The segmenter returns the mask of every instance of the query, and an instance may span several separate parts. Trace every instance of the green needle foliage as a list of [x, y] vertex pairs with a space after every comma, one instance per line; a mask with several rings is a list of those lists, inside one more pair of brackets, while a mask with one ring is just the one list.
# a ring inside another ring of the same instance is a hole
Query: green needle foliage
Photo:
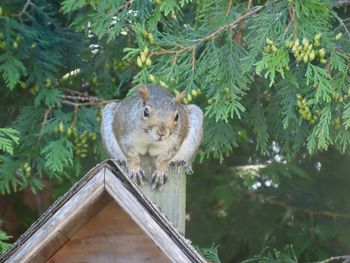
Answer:
[[19, 136], [20, 136], [19, 132], [11, 128], [0, 128], [0, 149], [4, 152], [6, 152], [12, 155], [13, 154], [14, 146], [19, 143]]
[[276, 250], [266, 249], [266, 251], [263, 251], [262, 255], [256, 256], [254, 258], [242, 261], [241, 263], [251, 263], [255, 262], [262, 263], [271, 263], [275, 262], [277, 263], [281, 262], [288, 263], [296, 263], [298, 262], [295, 254], [292, 247], [288, 247], [284, 249], [286, 251], [281, 252]]
[[[232, 156], [236, 148], [257, 150], [248, 160], [273, 160], [277, 150], [279, 158], [287, 162], [295, 162], [335, 149], [338, 154], [349, 154], [350, 136], [350, 40], [348, 11], [342, 1], [322, 0], [265, 0], [252, 1], [230, 0], [147, 0], [67, 0], [59, 1], [37, 0], [2, 0], [0, 4], [0, 86], [2, 93], [0, 100], [1, 127], [0, 132], [0, 190], [4, 195], [28, 188], [35, 192], [43, 188], [43, 181], [58, 182], [72, 182], [95, 163], [106, 157], [99, 138], [99, 129], [102, 107], [109, 101], [123, 99], [134, 88], [143, 83], [156, 83], [175, 93], [186, 90], [185, 103], [197, 103], [205, 113], [205, 132], [199, 156], [201, 161], [216, 159], [223, 163]], [[270, 252], [276, 257], [283, 255]]]
[[[13, 114], [3, 125], [11, 125], [21, 132], [22, 141], [16, 152], [16, 158], [28, 163], [34, 168], [31, 174], [35, 177], [53, 173], [60, 177], [66, 168], [76, 166], [77, 139], [85, 132], [97, 137], [99, 115], [100, 107], [108, 100], [117, 97], [121, 98], [129, 92], [130, 84], [136, 85], [149, 82], [157, 83], [177, 93], [183, 89], [187, 92], [185, 103], [195, 102], [203, 107], [207, 122], [204, 141], [201, 153], [202, 159], [212, 157], [222, 160], [230, 154], [247, 133], [256, 141], [257, 148], [261, 153], [270, 154], [272, 140], [282, 146], [281, 154], [291, 158], [305, 149], [312, 153], [334, 146], [344, 153], [350, 143], [349, 122], [349, 88], [348, 63], [349, 35], [330, 1], [262, 1], [249, 7], [247, 2], [225, 1], [206, 2], [178, 1], [81, 1], [66, 0], [61, 3], [41, 1], [4, 1], [1, 6], [0, 59], [0, 70], [5, 93], [21, 102], [13, 104]], [[81, 155], [87, 155], [93, 151], [85, 149]], [[304, 101], [299, 108], [298, 100]]]
[[4, 251], [8, 248], [10, 244], [6, 242], [6, 241], [10, 239], [11, 237], [9, 236], [4, 232], [0, 230], [0, 251]]
[[200, 249], [200, 251], [204, 258], [208, 260], [209, 262], [216, 263], [221, 263], [218, 254], [218, 246], [216, 246], [213, 244], [210, 248], [206, 248]]

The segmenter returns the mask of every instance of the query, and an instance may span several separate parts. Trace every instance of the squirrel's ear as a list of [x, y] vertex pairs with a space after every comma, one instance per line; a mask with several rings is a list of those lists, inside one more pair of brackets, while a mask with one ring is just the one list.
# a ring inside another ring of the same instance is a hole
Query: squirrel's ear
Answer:
[[143, 103], [145, 106], [147, 102], [150, 97], [150, 94], [148, 89], [147, 86], [144, 85], [139, 88], [139, 92], [141, 96], [143, 99]]
[[178, 104], [182, 103], [182, 101], [185, 97], [186, 96], [185, 91], [182, 91], [181, 93], [177, 95], [174, 99], [175, 103]]

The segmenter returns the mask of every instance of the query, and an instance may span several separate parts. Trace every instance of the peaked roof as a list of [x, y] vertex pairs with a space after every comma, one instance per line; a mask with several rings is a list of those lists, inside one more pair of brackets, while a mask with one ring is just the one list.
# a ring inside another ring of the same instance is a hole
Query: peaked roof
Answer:
[[67, 237], [72, 237], [83, 225], [103, 208], [103, 204], [111, 198], [121, 206], [125, 211], [135, 222], [157, 245], [170, 260], [174, 262], [206, 262], [196, 250], [191, 246], [191, 242], [185, 238], [159, 210], [139, 189], [132, 180], [121, 171], [116, 163], [110, 159], [99, 164], [91, 170], [67, 192], [52, 204], [46, 212], [34, 223], [30, 227], [5, 253], [0, 256], [0, 263], [5, 262], [35, 262], [45, 262], [49, 257], [63, 246], [68, 241]]

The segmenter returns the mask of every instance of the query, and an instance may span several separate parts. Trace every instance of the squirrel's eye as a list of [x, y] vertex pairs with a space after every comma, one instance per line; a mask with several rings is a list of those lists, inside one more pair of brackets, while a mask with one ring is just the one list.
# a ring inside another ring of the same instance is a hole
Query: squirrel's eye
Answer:
[[175, 122], [178, 121], [179, 115], [180, 114], [176, 113], [175, 118]]
[[145, 108], [144, 113], [144, 117], [148, 117], [149, 115], [149, 109], [147, 108]]

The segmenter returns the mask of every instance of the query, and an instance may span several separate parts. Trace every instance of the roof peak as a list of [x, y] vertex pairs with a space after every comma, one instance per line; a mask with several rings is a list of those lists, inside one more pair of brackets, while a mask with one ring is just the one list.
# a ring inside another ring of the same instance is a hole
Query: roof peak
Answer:
[[[53, 203], [45, 213], [35, 222], [31, 226], [5, 253], [0, 256], [0, 262], [26, 262], [38, 258], [43, 260], [35, 260], [35, 262], [45, 262], [50, 255], [56, 252], [67, 240], [56, 239], [61, 234], [72, 236], [81, 228], [84, 223], [81, 218], [87, 218], [95, 215], [108, 194], [112, 198], [157, 245], [170, 260], [175, 261], [181, 260], [181, 262], [205, 262], [198, 252], [191, 246], [191, 242], [182, 235], [156, 206], [151, 200], [146, 197], [132, 180], [122, 172], [118, 164], [111, 160], [106, 160], [97, 165], [93, 168], [75, 184], [66, 193]], [[59, 244], [59, 240], [63, 244]]]

